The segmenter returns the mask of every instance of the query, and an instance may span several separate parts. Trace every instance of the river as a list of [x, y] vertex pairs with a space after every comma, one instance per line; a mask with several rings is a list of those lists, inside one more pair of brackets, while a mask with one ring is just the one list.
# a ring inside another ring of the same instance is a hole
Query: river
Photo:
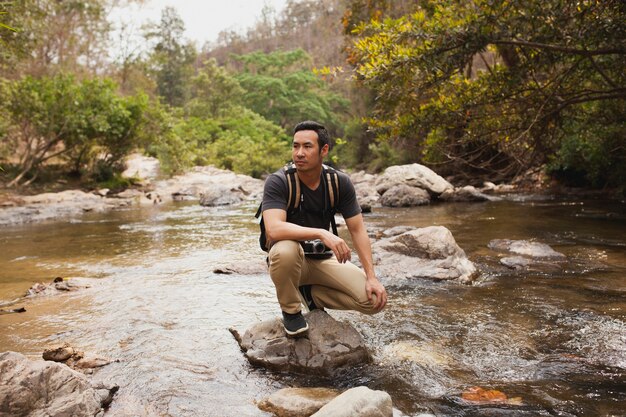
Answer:
[[[21, 299], [12, 306], [25, 306], [27, 313], [0, 315], [0, 351], [13, 350], [37, 359], [50, 344], [66, 341], [84, 351], [119, 360], [97, 371], [92, 378], [121, 386], [107, 415], [216, 416], [268, 416], [254, 404], [282, 387], [328, 386], [342, 389], [360, 385], [389, 392], [396, 408], [408, 416], [427, 412], [439, 416], [625, 416], [626, 410], [626, 211], [624, 202], [562, 199], [542, 197], [518, 197], [499, 202], [446, 204], [404, 209], [383, 208], [365, 216], [372, 235], [395, 225], [446, 226], [482, 274], [473, 286], [427, 280], [399, 280], [383, 277], [391, 299], [385, 312], [371, 317], [345, 312], [330, 312], [335, 318], [349, 321], [361, 332], [374, 357], [373, 363], [344, 371], [331, 378], [274, 373], [250, 366], [228, 330], [231, 326], [242, 332], [253, 323], [279, 316], [271, 281], [266, 274], [245, 275], [213, 273], [215, 265], [226, 260], [237, 262], [264, 256], [257, 244], [258, 229], [252, 205], [208, 208], [188, 202], [110, 212], [105, 214], [88, 213], [78, 218], [3, 228], [0, 240], [0, 303], [5, 305], [22, 296], [33, 283], [60, 277], [78, 278], [90, 288], [64, 294]], [[548, 244], [569, 258], [565, 265], [521, 271], [509, 269], [497, 263], [500, 255], [486, 247], [491, 239], [533, 239]], [[521, 397], [511, 404], [476, 405], [462, 400], [462, 393], [474, 386], [503, 391], [508, 397]]]

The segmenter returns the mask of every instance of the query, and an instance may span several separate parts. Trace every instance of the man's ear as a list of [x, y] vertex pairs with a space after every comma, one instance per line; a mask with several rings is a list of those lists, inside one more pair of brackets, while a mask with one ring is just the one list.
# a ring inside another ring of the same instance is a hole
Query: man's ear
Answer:
[[320, 151], [320, 155], [323, 157], [326, 157], [329, 151], [329, 144], [325, 144], [321, 149]]

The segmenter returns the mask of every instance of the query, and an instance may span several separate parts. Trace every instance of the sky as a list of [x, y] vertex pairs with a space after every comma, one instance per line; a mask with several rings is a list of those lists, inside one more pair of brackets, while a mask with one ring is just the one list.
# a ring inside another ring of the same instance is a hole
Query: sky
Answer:
[[124, 22], [133, 34], [139, 37], [141, 25], [149, 21], [158, 22], [163, 8], [170, 6], [175, 8], [185, 23], [186, 30], [185, 35], [188, 40], [195, 41], [199, 48], [207, 42], [215, 42], [219, 33], [224, 30], [233, 30], [242, 33], [254, 24], [261, 15], [264, 5], [271, 6], [278, 14], [284, 7], [287, 0], [150, 0], [146, 0], [143, 5], [135, 5], [114, 9], [110, 15], [110, 19], [119, 27]]

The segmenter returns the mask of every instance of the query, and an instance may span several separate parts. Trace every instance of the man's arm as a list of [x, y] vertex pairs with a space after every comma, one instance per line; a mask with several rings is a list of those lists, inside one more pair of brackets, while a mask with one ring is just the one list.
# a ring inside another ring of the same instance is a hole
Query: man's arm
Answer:
[[290, 240], [299, 241], [319, 239], [324, 243], [326, 247], [332, 250], [340, 264], [350, 260], [351, 256], [350, 249], [345, 241], [327, 230], [317, 228], [305, 227], [291, 223], [286, 221], [286, 211], [281, 209], [268, 209], [263, 212], [263, 220], [265, 225], [266, 237], [268, 241], [275, 242], [283, 240]]
[[358, 214], [345, 220], [361, 264], [366, 275], [366, 290], [368, 298], [371, 300], [372, 294], [376, 294], [376, 302], [375, 309], [380, 310], [387, 304], [387, 294], [385, 288], [378, 280], [375, 275], [370, 242], [363, 219], [362, 215]]

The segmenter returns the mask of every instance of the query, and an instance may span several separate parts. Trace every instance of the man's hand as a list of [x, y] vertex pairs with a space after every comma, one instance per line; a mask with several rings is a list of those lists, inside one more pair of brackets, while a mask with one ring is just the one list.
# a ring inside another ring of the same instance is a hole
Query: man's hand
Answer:
[[346, 242], [341, 238], [329, 232], [325, 232], [321, 240], [326, 247], [333, 251], [339, 263], [344, 263], [351, 260], [351, 251]]
[[387, 293], [384, 287], [378, 280], [374, 279], [368, 279], [366, 282], [366, 295], [371, 302], [373, 293], [376, 297], [376, 303], [374, 306], [375, 310], [379, 311], [383, 309], [387, 302]]

